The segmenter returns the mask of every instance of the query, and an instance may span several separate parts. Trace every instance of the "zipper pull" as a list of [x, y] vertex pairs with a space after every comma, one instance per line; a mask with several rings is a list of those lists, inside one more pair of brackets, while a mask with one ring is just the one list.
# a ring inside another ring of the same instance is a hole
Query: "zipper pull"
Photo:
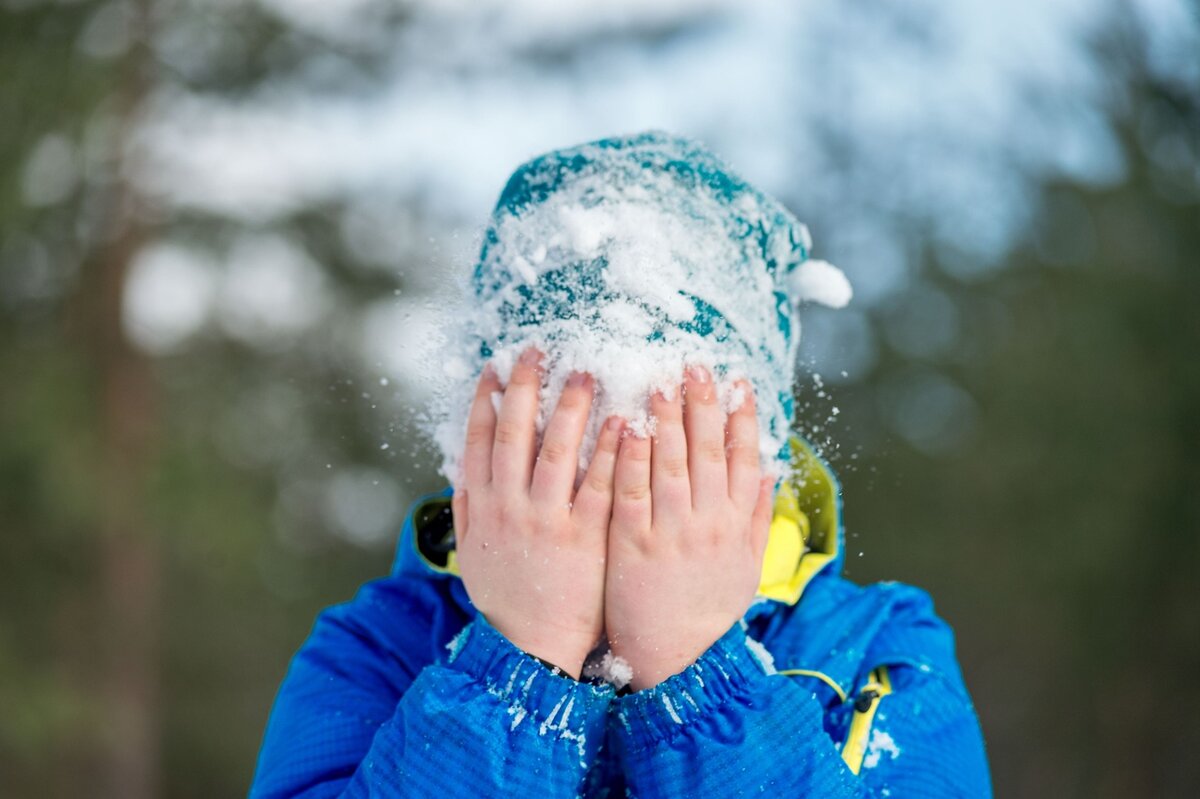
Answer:
[[868, 688], [861, 692], [854, 702], [854, 708], [857, 713], [866, 713], [871, 707], [874, 702], [880, 695], [878, 691], [874, 689]]

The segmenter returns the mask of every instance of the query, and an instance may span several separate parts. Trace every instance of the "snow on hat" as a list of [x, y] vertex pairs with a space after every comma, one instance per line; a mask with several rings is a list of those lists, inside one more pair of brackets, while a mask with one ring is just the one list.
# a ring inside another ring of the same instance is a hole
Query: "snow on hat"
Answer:
[[654, 432], [646, 404], [651, 391], [676, 387], [685, 366], [697, 364], [710, 368], [727, 412], [742, 402], [732, 384], [746, 377], [756, 392], [763, 466], [778, 477], [788, 463], [795, 360], [801, 331], [796, 307], [805, 300], [839, 308], [849, 301], [852, 289], [842, 272], [828, 263], [810, 259], [811, 240], [807, 228], [775, 200], [749, 185], [697, 141], [653, 130], [636, 135], [608, 138], [545, 154], [520, 166], [510, 178], [494, 209], [444, 366], [447, 380], [435, 436], [443, 455], [442, 474], [456, 482], [473, 386], [488, 359], [506, 383], [517, 356], [531, 344], [548, 356], [537, 429], [541, 433], [572, 370], [587, 371], [596, 377], [597, 392], [580, 457], [580, 470], [587, 467], [601, 423], [611, 414], [621, 414], [641, 434]]

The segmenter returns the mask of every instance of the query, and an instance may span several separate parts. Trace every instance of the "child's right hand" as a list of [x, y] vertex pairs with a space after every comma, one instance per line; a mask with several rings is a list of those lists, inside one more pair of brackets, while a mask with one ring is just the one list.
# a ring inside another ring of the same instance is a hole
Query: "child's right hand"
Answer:
[[[541, 380], [540, 353], [529, 348], [514, 367], [507, 389], [502, 387], [489, 365], [480, 378], [469, 418], [462, 473], [452, 499], [458, 563], [467, 592], [478, 611], [519, 649], [557, 665], [578, 679], [585, 659], [603, 632], [607, 534], [612, 504], [612, 484], [622, 420], [612, 416], [601, 429], [587, 475], [576, 493], [574, 488], [579, 448], [592, 404], [594, 379], [588, 374], [573, 374], [544, 433], [540, 454], [536, 452], [535, 424]], [[492, 393], [504, 391], [498, 415], [492, 404]]]

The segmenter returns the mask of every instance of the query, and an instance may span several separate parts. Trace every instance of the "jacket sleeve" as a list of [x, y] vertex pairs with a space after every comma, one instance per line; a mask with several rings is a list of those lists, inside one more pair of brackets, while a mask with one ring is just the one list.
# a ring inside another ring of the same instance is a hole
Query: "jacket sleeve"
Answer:
[[642, 799], [685, 796], [731, 797], [748, 796], [807, 797], [829, 799], [856, 797], [986, 798], [992, 796], [981, 731], [955, 663], [941, 671], [933, 664], [898, 654], [890, 671], [892, 692], [878, 699], [866, 737], [865, 754], [854, 772], [841, 755], [845, 740], [833, 740], [822, 703], [806, 683], [778, 674], [749, 650], [740, 623], [713, 645], [696, 663], [655, 687], [616, 699], [616, 744], [630, 795]]
[[272, 710], [251, 791], [251, 797], [376, 797], [577, 796], [602, 742], [613, 690], [561, 677], [514, 646], [479, 615], [450, 643], [446, 658], [424, 665], [421, 654], [431, 650], [429, 615], [445, 612], [438, 597], [425, 596], [421, 586], [390, 578], [366, 585], [351, 603], [326, 610], [291, 665]]

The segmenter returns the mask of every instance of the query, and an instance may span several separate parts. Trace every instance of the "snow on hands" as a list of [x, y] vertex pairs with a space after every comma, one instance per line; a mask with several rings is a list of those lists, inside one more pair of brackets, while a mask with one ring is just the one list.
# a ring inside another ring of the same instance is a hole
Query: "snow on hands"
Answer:
[[692, 368], [679, 392], [656, 394], [650, 402], [657, 429], [652, 439], [627, 432], [621, 441], [614, 478], [605, 596], [605, 623], [612, 652], [630, 663], [635, 690], [653, 686], [690, 665], [743, 615], [756, 593], [771, 515], [773, 478], [763, 476], [758, 456], [758, 427], [753, 393], [747, 389], [744, 403], [726, 419], [709, 372]]

